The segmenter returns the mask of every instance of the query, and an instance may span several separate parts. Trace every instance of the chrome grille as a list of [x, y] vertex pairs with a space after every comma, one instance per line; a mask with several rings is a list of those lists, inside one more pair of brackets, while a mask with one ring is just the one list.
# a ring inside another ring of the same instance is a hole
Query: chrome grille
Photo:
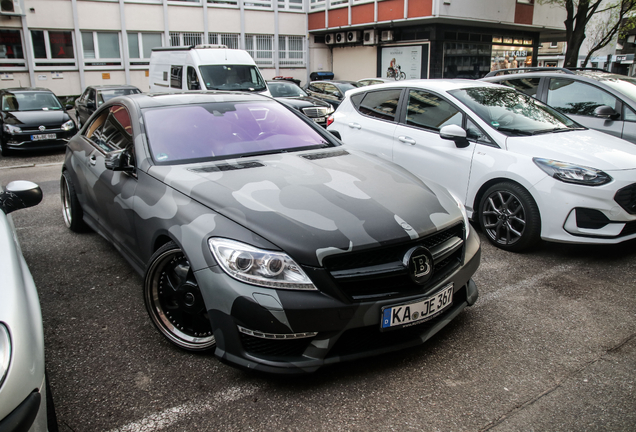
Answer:
[[302, 111], [305, 115], [311, 118], [322, 117], [326, 116], [327, 114], [327, 107], [306, 107], [308, 108], [303, 108]]

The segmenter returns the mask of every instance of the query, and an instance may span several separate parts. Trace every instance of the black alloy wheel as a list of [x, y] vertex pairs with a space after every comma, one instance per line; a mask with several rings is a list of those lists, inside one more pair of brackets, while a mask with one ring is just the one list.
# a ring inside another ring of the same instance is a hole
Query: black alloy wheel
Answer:
[[188, 259], [178, 246], [173, 242], [169, 242], [157, 250], [151, 259], [151, 263], [145, 277], [144, 286], [144, 299], [147, 310], [155, 326], [170, 342], [183, 349], [191, 351], [206, 351], [214, 348], [216, 344], [206, 306]]
[[502, 249], [517, 252], [528, 248], [539, 242], [541, 225], [538, 207], [530, 193], [518, 184], [510, 182], [502, 182], [492, 186], [484, 193], [479, 206], [479, 221], [490, 242]]

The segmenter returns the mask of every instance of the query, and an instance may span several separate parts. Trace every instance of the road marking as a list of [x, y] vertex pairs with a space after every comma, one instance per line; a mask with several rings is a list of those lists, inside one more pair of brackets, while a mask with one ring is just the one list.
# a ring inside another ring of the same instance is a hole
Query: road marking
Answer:
[[135, 422], [127, 424], [119, 428], [112, 429], [110, 432], [148, 432], [166, 429], [178, 422], [193, 415], [202, 414], [218, 409], [221, 404], [234, 401], [253, 395], [260, 387], [253, 385], [247, 385], [245, 386], [236, 386], [214, 394], [209, 397], [212, 402], [189, 402], [175, 407], [169, 408], [159, 413], [151, 415], [145, 418]]

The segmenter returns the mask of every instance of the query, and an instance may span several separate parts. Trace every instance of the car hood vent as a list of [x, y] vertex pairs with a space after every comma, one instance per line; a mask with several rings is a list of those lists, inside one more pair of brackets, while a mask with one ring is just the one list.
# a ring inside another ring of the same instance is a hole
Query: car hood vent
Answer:
[[342, 150], [338, 150], [340, 151], [334, 151], [318, 153], [314, 153], [310, 154], [302, 155], [303, 158], [310, 160], [316, 160], [328, 158], [333, 157], [349, 155], [348, 151]]
[[254, 168], [263, 167], [264, 165], [259, 162], [241, 162], [243, 163], [229, 164], [221, 164], [210, 166], [189, 169], [189, 171], [196, 172], [201, 172], [205, 173], [214, 172], [220, 172], [236, 170]]

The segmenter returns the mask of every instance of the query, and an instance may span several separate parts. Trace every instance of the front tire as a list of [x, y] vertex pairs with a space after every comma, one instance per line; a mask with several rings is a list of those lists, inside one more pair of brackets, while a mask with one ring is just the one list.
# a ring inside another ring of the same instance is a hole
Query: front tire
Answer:
[[83, 219], [83, 210], [80, 204], [73, 184], [67, 171], [63, 171], [60, 183], [60, 191], [62, 206], [64, 220], [67, 227], [74, 232], [84, 232], [88, 230], [88, 227]]
[[480, 225], [490, 242], [501, 249], [518, 252], [529, 248], [538, 242], [540, 238], [541, 224], [539, 209], [531, 194], [524, 188], [516, 183], [508, 182], [500, 182], [487, 189], [480, 202], [478, 215]]
[[144, 284], [144, 299], [147, 310], [153, 323], [162, 334], [171, 342], [180, 348], [191, 351], [205, 351], [213, 349], [216, 344], [206, 306], [190, 264], [187, 258], [180, 248], [173, 242], [169, 242], [157, 250], [152, 256], [150, 265], [146, 273]]

